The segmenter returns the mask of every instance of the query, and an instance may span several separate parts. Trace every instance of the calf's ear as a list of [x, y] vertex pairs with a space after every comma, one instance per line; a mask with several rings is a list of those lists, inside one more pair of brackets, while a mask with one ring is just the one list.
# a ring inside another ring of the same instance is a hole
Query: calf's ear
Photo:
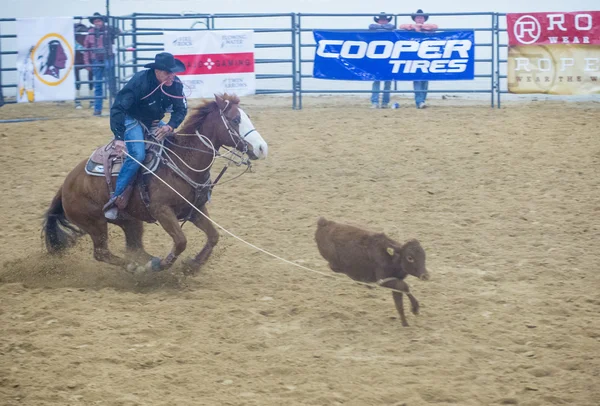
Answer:
[[395, 252], [394, 248], [391, 247], [387, 247], [386, 252], [387, 250], [387, 252], [390, 256], [394, 256]]

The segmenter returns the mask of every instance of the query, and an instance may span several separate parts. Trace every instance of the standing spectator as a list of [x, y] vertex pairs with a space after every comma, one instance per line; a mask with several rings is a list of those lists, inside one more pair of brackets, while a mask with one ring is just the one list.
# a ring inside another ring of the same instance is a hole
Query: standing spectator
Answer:
[[114, 54], [112, 48], [115, 38], [121, 32], [115, 27], [108, 27], [106, 24], [106, 17], [97, 12], [88, 20], [94, 25], [89, 31], [84, 43], [84, 47], [90, 50], [84, 53], [85, 64], [97, 65], [92, 67], [95, 84], [94, 85], [95, 91], [94, 116], [100, 116], [102, 112], [103, 94], [103, 80], [107, 79], [109, 90], [112, 94], [116, 94], [116, 83], [114, 75]]
[[[411, 17], [415, 24], [404, 24], [400, 26], [400, 29], [405, 30], [412, 30], [416, 32], [428, 32], [437, 30], [438, 26], [434, 24], [426, 24], [426, 22], [430, 17], [422, 11], [424, 10], [419, 9]], [[413, 85], [415, 93], [415, 101], [417, 109], [422, 109], [426, 107], [425, 101], [427, 96], [428, 85], [428, 81], [414, 81]]]
[[[84, 24], [81, 21], [74, 25], [75, 37], [75, 64], [76, 66], [74, 70], [76, 82], [77, 98], [81, 98], [80, 88], [81, 90], [81, 83], [77, 83], [84, 78], [79, 72], [87, 72], [87, 79], [90, 83], [88, 85], [91, 96], [93, 87], [91, 82], [92, 80], [92, 71], [91, 67], [77, 67], [77, 65], [85, 65], [84, 54], [84, 43], [89, 27]], [[75, 104], [75, 109], [81, 109], [82, 107], [80, 101], [76, 99]], [[89, 106], [91, 108], [95, 105], [91, 99]]]
[[[369, 30], [374, 30], [378, 31], [391, 30], [395, 30], [395, 25], [390, 22], [393, 17], [383, 12], [378, 16], [374, 16], [375, 23], [369, 24]], [[380, 108], [379, 100], [381, 81], [374, 81], [372, 87], [371, 104], [371, 108], [375, 109]], [[384, 81], [384, 91], [389, 91], [383, 93], [381, 105], [381, 108], [388, 108], [390, 97], [391, 81]]]

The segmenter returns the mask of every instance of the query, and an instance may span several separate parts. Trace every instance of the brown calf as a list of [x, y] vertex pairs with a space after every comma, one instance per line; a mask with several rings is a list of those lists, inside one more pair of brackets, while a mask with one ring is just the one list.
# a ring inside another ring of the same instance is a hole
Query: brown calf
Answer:
[[[418, 315], [419, 303], [409, 290], [409, 286], [402, 280], [409, 274], [423, 280], [429, 280], [429, 275], [425, 265], [425, 253], [418, 240], [412, 239], [402, 245], [391, 239], [383, 233], [376, 233], [364, 230], [360, 228], [327, 220], [321, 217], [318, 221], [315, 239], [320, 253], [329, 263], [330, 268], [335, 272], [343, 273], [355, 280], [363, 282], [376, 282], [381, 286], [391, 288], [406, 293], [411, 303], [411, 312]], [[403, 293], [393, 292], [393, 297], [403, 325], [408, 326], [403, 307]]]

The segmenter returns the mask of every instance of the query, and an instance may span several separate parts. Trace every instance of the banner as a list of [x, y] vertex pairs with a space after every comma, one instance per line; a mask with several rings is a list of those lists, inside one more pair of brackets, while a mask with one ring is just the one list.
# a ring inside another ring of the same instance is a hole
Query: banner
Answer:
[[507, 29], [509, 38], [508, 61], [508, 90], [512, 93], [539, 93], [563, 95], [587, 95], [600, 93], [600, 11], [588, 12], [507, 14]]
[[474, 52], [474, 31], [464, 31], [423, 33], [407, 31], [360, 31], [355, 32], [314, 30], [313, 34], [317, 45], [314, 64], [313, 77], [324, 79], [373, 81], [378, 80], [412, 81], [417, 80], [474, 80], [474, 67], [475, 63]]
[[171, 53], [185, 64], [186, 71], [178, 75], [184, 84], [186, 96], [191, 90], [190, 98], [210, 98], [219, 93], [233, 93], [239, 96], [254, 94], [256, 89], [255, 80], [255, 72], [253, 31], [231, 30], [233, 31], [192, 31], [163, 34], [165, 51]]
[[17, 58], [18, 87], [17, 98], [18, 102], [29, 102], [71, 100], [75, 99], [75, 81], [73, 72], [74, 60], [74, 33], [72, 17], [49, 17], [45, 18], [32, 18], [16, 19], [17, 47], [18, 51]]

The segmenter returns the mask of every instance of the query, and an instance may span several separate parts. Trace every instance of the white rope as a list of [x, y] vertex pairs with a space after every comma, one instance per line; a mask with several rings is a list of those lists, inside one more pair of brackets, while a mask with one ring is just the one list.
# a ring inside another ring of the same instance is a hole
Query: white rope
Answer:
[[[152, 141], [144, 140], [134, 140], [124, 141], [127, 143], [133, 142], [144, 143], [155, 145], [168, 151], [176, 157], [189, 169], [194, 172], [200, 173], [205, 171], [211, 168], [215, 161], [217, 156], [213, 145], [211, 141], [205, 136], [201, 134], [197, 133], [197, 135], [205, 146], [210, 147], [199, 137], [205, 137], [209, 144], [212, 149], [212, 159], [210, 163], [206, 168], [202, 169], [197, 169], [193, 168], [186, 163], [181, 157], [172, 150], [167, 147], [163, 144]], [[131, 157], [128, 153], [126, 154]]]
[[376, 284], [367, 283], [344, 278], [343, 279], [332, 274], [314, 270], [281, 257], [257, 246], [237, 236], [223, 227], [206, 215], [192, 203], [159, 176], [153, 172], [149, 171], [148, 168], [125, 151], [122, 152], [129, 157], [143, 168], [154, 176], [180, 197], [196, 211], [209, 221], [227, 234], [241, 242], [267, 255], [277, 259], [283, 262], [310, 272], [315, 273], [330, 278], [332, 278], [340, 282], [349, 283], [354, 285], [358, 284], [374, 288], [379, 288], [400, 293], [406, 293], [399, 290], [380, 286]]

